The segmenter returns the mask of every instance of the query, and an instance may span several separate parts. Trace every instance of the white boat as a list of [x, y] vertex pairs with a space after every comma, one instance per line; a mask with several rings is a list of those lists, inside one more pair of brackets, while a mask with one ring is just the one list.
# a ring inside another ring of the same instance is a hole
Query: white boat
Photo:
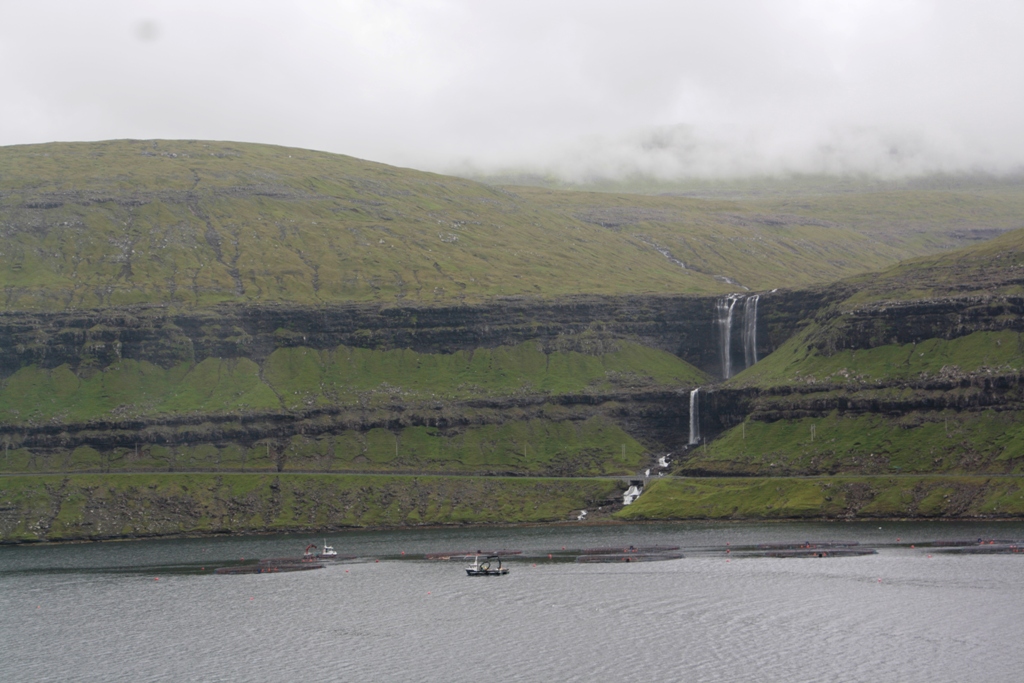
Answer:
[[[509, 574], [509, 569], [502, 566], [500, 556], [496, 555], [491, 555], [487, 556], [475, 555], [473, 563], [466, 567], [467, 576], [499, 576]], [[496, 561], [497, 567], [492, 566], [492, 561]]]
[[324, 540], [321, 551], [318, 555], [318, 559], [336, 559], [338, 555], [337, 551], [331, 546], [326, 543], [326, 538]]

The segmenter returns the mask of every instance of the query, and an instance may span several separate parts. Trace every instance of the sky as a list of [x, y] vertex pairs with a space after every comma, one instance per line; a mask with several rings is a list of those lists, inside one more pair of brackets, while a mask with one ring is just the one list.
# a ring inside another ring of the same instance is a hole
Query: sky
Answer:
[[574, 181], [642, 175], [665, 179], [802, 173], [861, 174], [897, 177], [946, 172], [1020, 172], [1024, 164], [1024, 3], [1017, 0], [848, 0], [686, 1], [430, 0], [236, 1], [0, 0], [0, 145], [123, 138], [206, 139], [269, 143], [315, 149], [438, 172], [524, 172], [546, 174]]

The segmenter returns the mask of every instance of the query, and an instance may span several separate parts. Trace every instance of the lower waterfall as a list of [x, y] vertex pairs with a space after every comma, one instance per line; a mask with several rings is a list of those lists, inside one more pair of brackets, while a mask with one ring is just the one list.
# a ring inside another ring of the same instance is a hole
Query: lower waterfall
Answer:
[[689, 426], [689, 445], [694, 445], [698, 444], [700, 439], [699, 428], [698, 400], [699, 388], [695, 388], [690, 392], [689, 417], [690, 421]]

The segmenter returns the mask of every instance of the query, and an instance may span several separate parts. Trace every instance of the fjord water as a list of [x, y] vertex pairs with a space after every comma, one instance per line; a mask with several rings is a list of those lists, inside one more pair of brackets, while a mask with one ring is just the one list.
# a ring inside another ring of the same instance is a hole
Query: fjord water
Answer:
[[[341, 553], [370, 557], [308, 572], [235, 576], [211, 575], [210, 567], [246, 558], [297, 555], [313, 537], [295, 536], [190, 539], [0, 548], [0, 680], [9, 681], [399, 681], [930, 681], [1019, 681], [1023, 675], [1024, 555], [952, 555], [910, 545], [939, 539], [1024, 538], [1024, 524], [866, 523], [706, 524], [583, 526], [336, 533], [327, 538]], [[743, 556], [742, 545], [843, 539], [877, 546], [877, 556], [791, 559]], [[649, 563], [581, 564], [558, 560], [562, 550], [627, 545], [682, 545], [685, 559]], [[422, 553], [514, 547], [530, 555], [510, 561], [511, 575], [498, 578], [467, 578], [461, 561], [425, 561]]]

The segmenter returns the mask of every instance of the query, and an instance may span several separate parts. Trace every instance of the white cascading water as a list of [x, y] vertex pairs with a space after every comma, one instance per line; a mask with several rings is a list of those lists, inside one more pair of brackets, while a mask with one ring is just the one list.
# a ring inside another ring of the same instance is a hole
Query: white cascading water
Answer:
[[736, 304], [742, 301], [741, 341], [744, 355], [744, 368], [750, 367], [757, 362], [757, 312], [759, 295], [744, 296], [739, 294], [732, 294], [716, 301], [716, 323], [719, 332], [720, 352], [720, 360], [723, 379], [729, 379], [732, 375], [732, 329], [733, 315]]
[[744, 302], [743, 313], [743, 319], [742, 340], [744, 351], [745, 367], [750, 367], [757, 362], [757, 310], [759, 295], [755, 294], [746, 298]]
[[720, 355], [723, 380], [731, 377], [731, 329], [734, 307], [739, 299], [739, 295], [730, 295], [716, 302], [716, 322], [719, 329]]
[[699, 388], [695, 388], [690, 393], [690, 414], [689, 437], [689, 445], [695, 445], [699, 443], [700, 436], [699, 431], [698, 400]]

